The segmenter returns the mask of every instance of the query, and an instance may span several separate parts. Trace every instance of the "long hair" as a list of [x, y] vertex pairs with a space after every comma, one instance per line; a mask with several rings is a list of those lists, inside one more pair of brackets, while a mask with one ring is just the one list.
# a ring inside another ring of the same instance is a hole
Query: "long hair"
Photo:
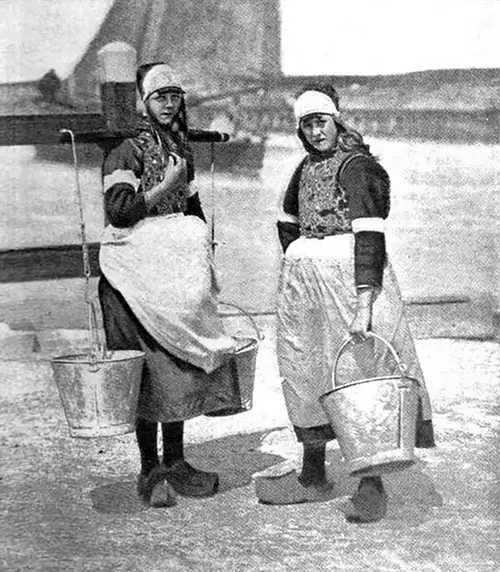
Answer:
[[[338, 133], [337, 145], [341, 150], [346, 151], [357, 150], [361, 152], [370, 153], [369, 145], [364, 142], [363, 137], [360, 133], [350, 127], [344, 122], [334, 118]], [[338, 93], [332, 84], [322, 82], [314, 82], [306, 85], [297, 93], [296, 98], [307, 91], [318, 91], [328, 96], [335, 104], [336, 108], [340, 110]], [[307, 152], [313, 154], [318, 154], [318, 151], [308, 143], [299, 125], [297, 128], [297, 134]]]

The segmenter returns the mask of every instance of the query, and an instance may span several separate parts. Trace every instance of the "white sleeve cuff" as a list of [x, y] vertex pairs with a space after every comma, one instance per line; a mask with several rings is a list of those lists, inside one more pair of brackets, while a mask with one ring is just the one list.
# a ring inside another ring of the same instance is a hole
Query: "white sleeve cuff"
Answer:
[[364, 231], [368, 231], [384, 233], [385, 227], [385, 223], [384, 219], [380, 218], [372, 217], [367, 217], [363, 218], [357, 218], [352, 221], [352, 229], [354, 233], [356, 233]]
[[104, 185], [104, 193], [114, 185], [122, 183], [129, 184], [133, 187], [136, 192], [138, 188], [140, 183], [140, 181], [131, 170], [127, 170], [117, 169], [109, 175], [104, 176], [103, 187]]
[[278, 216], [278, 220], [281, 222], [285, 222], [298, 223], [298, 218], [297, 216], [286, 213], [283, 211], [281, 211]]

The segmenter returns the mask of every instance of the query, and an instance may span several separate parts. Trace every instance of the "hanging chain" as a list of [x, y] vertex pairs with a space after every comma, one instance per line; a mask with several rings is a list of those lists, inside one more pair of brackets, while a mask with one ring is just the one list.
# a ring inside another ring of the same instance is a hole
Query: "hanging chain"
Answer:
[[79, 210], [80, 232], [82, 250], [83, 270], [85, 281], [85, 289], [84, 298], [87, 305], [87, 312], [89, 335], [89, 342], [91, 361], [95, 364], [99, 350], [99, 344], [97, 330], [97, 321], [95, 305], [91, 299], [90, 288], [91, 269], [84, 217], [83, 208], [83, 202], [79, 174], [79, 170], [74, 132], [68, 129], [61, 129], [60, 133], [66, 133], [70, 136], [72, 149], [75, 178], [75, 186], [77, 194], [77, 201]]
[[210, 142], [210, 167], [211, 189], [211, 238], [212, 252], [215, 256], [215, 249], [217, 245], [215, 238], [215, 151], [214, 142]]

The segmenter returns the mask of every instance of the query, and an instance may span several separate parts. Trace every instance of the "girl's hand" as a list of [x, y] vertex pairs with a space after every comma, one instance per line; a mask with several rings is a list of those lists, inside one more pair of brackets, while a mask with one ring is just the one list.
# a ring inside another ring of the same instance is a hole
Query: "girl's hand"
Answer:
[[164, 177], [161, 183], [163, 189], [165, 190], [176, 184], [186, 177], [187, 173], [187, 164], [185, 158], [182, 157], [174, 153], [170, 153], [168, 157], [168, 162], [164, 172]]
[[164, 179], [144, 194], [147, 210], [151, 209], [171, 190], [184, 181], [187, 181], [187, 164], [185, 159], [176, 154], [171, 153], [168, 158], [168, 162], [164, 172]]
[[361, 308], [356, 311], [355, 316], [348, 329], [349, 333], [354, 339], [355, 341], [360, 342], [366, 340], [366, 335], [369, 330], [371, 322], [371, 309], [365, 308]]
[[364, 341], [371, 325], [372, 317], [373, 291], [369, 288], [358, 291], [357, 305], [355, 315], [348, 329], [349, 332], [355, 341]]

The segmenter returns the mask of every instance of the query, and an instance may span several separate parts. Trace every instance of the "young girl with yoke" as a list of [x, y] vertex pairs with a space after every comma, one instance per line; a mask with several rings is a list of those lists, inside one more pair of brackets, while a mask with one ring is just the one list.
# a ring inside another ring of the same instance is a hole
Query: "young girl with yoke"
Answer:
[[[104, 165], [105, 212], [109, 223], [105, 230], [100, 253], [101, 277], [99, 291], [108, 348], [112, 350], [142, 350], [146, 355], [140, 394], [136, 434], [141, 462], [138, 491], [143, 500], [153, 506], [168, 506], [174, 502], [174, 491], [182, 495], [197, 497], [214, 495], [218, 487], [218, 475], [192, 467], [185, 459], [183, 445], [184, 421], [202, 414], [238, 406], [232, 387], [230, 360], [235, 350], [235, 340], [224, 333], [218, 310], [218, 289], [213, 264], [210, 237], [197, 192], [193, 187], [194, 172], [193, 157], [187, 141], [187, 127], [184, 91], [174, 71], [167, 64], [152, 64], [139, 67], [137, 77], [139, 90], [147, 112], [147, 125], [139, 135], [126, 140], [109, 154]], [[163, 441], [163, 458], [161, 463], [158, 454], [158, 423], [160, 422]]]
[[[357, 356], [342, 374], [345, 381], [352, 381], [358, 370], [365, 378], [395, 367], [386, 351], [376, 351], [372, 340], [366, 340], [366, 333], [372, 330], [390, 342], [408, 367], [408, 375], [421, 381], [416, 447], [434, 447], [430, 403], [411, 335], [403, 313], [403, 305], [397, 282], [386, 255], [384, 225], [390, 209], [389, 177], [358, 133], [348, 129], [340, 120], [337, 93], [331, 86], [320, 84], [307, 87], [297, 99], [294, 107], [298, 136], [308, 154], [301, 162], [290, 180], [282, 205], [283, 212], [278, 225], [279, 236], [284, 252], [278, 294], [277, 350], [279, 367], [288, 414], [298, 440], [304, 446], [301, 473], [290, 472], [282, 478], [257, 481], [257, 493], [263, 502], [281, 504], [332, 499], [335, 495], [334, 484], [328, 481], [325, 468], [326, 443], [336, 437], [318, 398], [332, 389], [332, 373], [335, 354], [349, 333], [354, 339]], [[361, 478], [358, 490], [342, 508], [351, 521], [374, 521], [385, 515], [386, 499], [381, 476]]]

